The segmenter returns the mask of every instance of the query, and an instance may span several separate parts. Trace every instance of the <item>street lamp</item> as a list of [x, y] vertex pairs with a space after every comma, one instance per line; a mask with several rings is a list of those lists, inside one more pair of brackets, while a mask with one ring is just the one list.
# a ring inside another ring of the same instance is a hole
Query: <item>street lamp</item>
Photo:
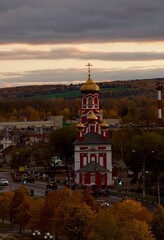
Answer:
[[[142, 172], [143, 176], [143, 198], [145, 198], [145, 167], [146, 157], [150, 154], [154, 153], [154, 150], [150, 151], [146, 153], [138, 152], [139, 153], [143, 155], [143, 164], [142, 168], [143, 174]], [[132, 150], [132, 152], [136, 152], [137, 154], [137, 151], [136, 150]]]
[[53, 237], [48, 231], [46, 234], [45, 232], [44, 239], [53, 239]]
[[32, 232], [32, 237], [36, 239], [41, 235], [40, 231], [36, 230]]

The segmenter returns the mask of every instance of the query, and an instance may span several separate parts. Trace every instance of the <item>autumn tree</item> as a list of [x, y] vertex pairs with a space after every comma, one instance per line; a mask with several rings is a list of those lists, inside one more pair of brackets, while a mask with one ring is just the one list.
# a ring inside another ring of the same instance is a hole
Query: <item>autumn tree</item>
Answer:
[[23, 202], [28, 195], [29, 197], [29, 193], [28, 190], [25, 186], [21, 186], [21, 187], [15, 190], [14, 193], [13, 198], [12, 198], [9, 211], [11, 224], [12, 226], [13, 221], [17, 220], [16, 219], [16, 215], [19, 213], [19, 208], [20, 206]]
[[22, 229], [27, 226], [30, 218], [30, 211], [32, 204], [32, 200], [27, 195], [22, 202], [18, 207], [17, 212], [15, 216], [15, 221], [18, 225], [20, 229], [20, 234], [22, 230]]
[[114, 207], [114, 212], [116, 215], [117, 219], [119, 223], [120, 226], [130, 219], [136, 219], [140, 221], [144, 221], [148, 223], [150, 220], [152, 215], [151, 214], [146, 208], [142, 206], [140, 202], [137, 202], [133, 200], [127, 199], [129, 200], [125, 200], [122, 202], [117, 203]]
[[40, 111], [36, 109], [30, 105], [27, 105], [29, 106], [25, 106], [27, 107], [22, 111], [21, 116], [26, 118], [30, 121], [33, 120], [38, 121], [36, 120], [40, 120], [39, 112]]
[[[61, 189], [63, 190], [48, 193], [42, 206], [39, 218], [39, 223], [38, 228], [44, 232], [48, 231], [57, 236], [65, 234], [73, 238], [80, 237], [80, 239], [83, 239], [83, 234], [89, 223], [93, 222], [88, 219], [92, 218], [95, 212], [94, 210], [93, 203], [87, 204], [87, 196], [84, 201], [82, 192], [72, 190], [67, 188]], [[96, 204], [95, 207], [96, 209]]]
[[66, 120], [70, 119], [70, 113], [69, 109], [65, 107], [64, 109], [60, 111], [60, 115], [64, 117], [65, 121]]
[[128, 239], [133, 240], [133, 239], [144, 240], [153, 240], [154, 238], [149, 228], [149, 223], [152, 215], [151, 214], [146, 208], [141, 205], [141, 203], [131, 200], [126, 200], [124, 201], [119, 203], [114, 206], [114, 208], [113, 212], [115, 215], [117, 223], [121, 231], [122, 237], [121, 239], [125, 239], [124, 240]]
[[0, 195], [0, 207], [1, 205], [0, 210], [0, 215], [2, 219], [2, 224], [4, 224], [4, 222], [5, 218], [9, 218], [9, 211], [11, 203], [13, 196], [13, 192], [6, 192]]
[[89, 232], [88, 231], [87, 239], [92, 240], [107, 240], [109, 239], [118, 240], [122, 239], [121, 236], [120, 230], [117, 224], [116, 219], [112, 211], [112, 209], [108, 208], [101, 208], [97, 213], [91, 228]]
[[81, 195], [81, 201], [86, 203], [92, 210], [98, 211], [99, 207], [95, 200], [95, 199], [90, 193], [87, 189], [84, 189]]
[[[33, 230], [32, 231], [39, 228], [40, 220], [40, 218], [44, 202], [45, 202], [45, 199], [43, 198], [35, 198], [37, 199], [32, 199], [31, 206], [31, 208], [29, 210], [29, 214], [30, 218], [29, 216], [28, 227]], [[42, 225], [40, 229], [41, 231], [42, 227]], [[45, 222], [46, 224], [46, 221]]]
[[164, 207], [160, 205], [159, 205], [154, 209], [153, 213], [152, 218], [150, 223], [151, 229], [157, 240], [163, 240], [164, 238]]
[[[72, 192], [70, 189], [66, 188], [63, 189], [59, 191], [51, 192], [50, 191], [44, 200], [41, 204], [41, 210], [39, 214], [39, 222], [38, 227], [40, 230], [41, 228], [43, 232], [50, 231], [48, 232], [53, 232], [54, 234], [58, 234], [58, 232], [63, 230], [63, 217], [60, 213], [59, 208], [60, 210], [59, 205], [61, 205], [62, 207], [63, 202], [71, 201], [68, 199], [72, 199], [73, 202]], [[76, 199], [77, 201], [78, 197], [77, 197], [73, 199]]]
[[64, 229], [66, 235], [68, 239], [73, 240], [80, 239], [78, 240], [86, 239], [86, 236], [90, 228], [90, 226], [93, 222], [94, 216], [94, 211], [85, 203], [84, 202], [80, 203], [67, 203], [63, 204], [61, 211], [63, 217], [63, 221]]
[[149, 227], [147, 223], [143, 221], [140, 221], [136, 219], [132, 219], [125, 223], [124, 227], [121, 228], [121, 239], [124, 240], [155, 240], [154, 236], [153, 235], [149, 229]]

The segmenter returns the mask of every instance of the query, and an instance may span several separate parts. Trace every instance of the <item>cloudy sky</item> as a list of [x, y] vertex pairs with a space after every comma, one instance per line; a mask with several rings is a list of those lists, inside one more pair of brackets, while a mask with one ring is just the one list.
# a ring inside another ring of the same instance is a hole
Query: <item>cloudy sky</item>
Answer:
[[164, 77], [164, 0], [59, 0], [0, 0], [0, 88], [17, 86], [51, 84], [62, 83], [66, 84], [83, 82], [87, 80], [87, 64], [91, 62], [91, 78], [95, 81], [127, 80], [131, 79], [154, 78], [159, 78]]

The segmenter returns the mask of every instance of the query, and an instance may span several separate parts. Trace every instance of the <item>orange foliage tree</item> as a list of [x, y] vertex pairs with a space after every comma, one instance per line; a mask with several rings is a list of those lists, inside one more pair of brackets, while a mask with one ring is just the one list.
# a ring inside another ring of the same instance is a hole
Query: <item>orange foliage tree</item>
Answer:
[[120, 238], [124, 240], [128, 239], [130, 240], [134, 239], [147, 240], [152, 240], [154, 239], [152, 234], [150, 230], [149, 229], [149, 223], [151, 219], [152, 215], [146, 208], [141, 205], [141, 203], [131, 200], [126, 200], [124, 201], [119, 203], [114, 206], [113, 211], [115, 215], [117, 222], [117, 223], [120, 228], [122, 232], [122, 238]]
[[41, 211], [43, 207], [43, 205], [45, 201], [45, 199], [43, 198], [36, 198], [38, 199], [33, 199], [31, 205], [31, 209], [30, 207], [29, 213], [30, 217], [28, 222], [28, 226], [33, 232], [33, 230], [37, 230], [38, 228], [41, 232], [42, 228], [39, 229], [39, 227], [40, 219]]
[[21, 186], [21, 187], [15, 190], [13, 196], [12, 200], [11, 201], [9, 212], [11, 224], [12, 226], [13, 221], [16, 221], [16, 214], [20, 213], [19, 212], [19, 210], [18, 210], [20, 206], [23, 202], [28, 195], [29, 197], [29, 193], [28, 190], [25, 186]]
[[22, 230], [22, 229], [27, 226], [30, 218], [30, 210], [32, 206], [32, 201], [30, 197], [28, 196], [26, 196], [23, 201], [19, 206], [15, 217], [16, 221], [16, 222], [18, 225], [20, 229], [20, 234]]
[[65, 187], [63, 190], [48, 193], [46, 198], [41, 210], [40, 215], [39, 229], [42, 229], [43, 233], [48, 231], [55, 235], [61, 235], [65, 234], [72, 239], [75, 239], [78, 235], [79, 239], [83, 239], [83, 235], [89, 223], [94, 215], [94, 211], [82, 198], [82, 192], [75, 192]]
[[2, 219], [2, 224], [4, 224], [5, 217], [6, 218], [10, 217], [9, 216], [9, 211], [11, 203], [13, 196], [13, 192], [6, 192], [1, 195], [0, 196], [0, 207], [1, 205], [0, 210], [0, 215]]

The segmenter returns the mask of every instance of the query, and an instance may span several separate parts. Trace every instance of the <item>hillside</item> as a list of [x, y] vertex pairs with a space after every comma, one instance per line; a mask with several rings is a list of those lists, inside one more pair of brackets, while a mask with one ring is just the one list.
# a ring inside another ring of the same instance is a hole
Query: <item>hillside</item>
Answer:
[[[65, 98], [67, 99], [80, 97], [80, 90], [81, 84], [76, 84], [78, 85], [69, 84], [71, 85], [42, 85], [26, 86], [10, 88], [2, 88], [0, 89], [0, 93], [1, 99], [6, 99], [27, 98]], [[142, 80], [117, 81], [109, 82], [96, 83], [99, 85], [100, 89], [100, 98], [117, 98], [128, 97], [130, 100], [139, 96], [145, 96], [149, 98], [155, 98], [157, 95], [156, 85], [159, 79], [144, 79]], [[160, 79], [160, 81], [164, 86], [164, 79]]]

